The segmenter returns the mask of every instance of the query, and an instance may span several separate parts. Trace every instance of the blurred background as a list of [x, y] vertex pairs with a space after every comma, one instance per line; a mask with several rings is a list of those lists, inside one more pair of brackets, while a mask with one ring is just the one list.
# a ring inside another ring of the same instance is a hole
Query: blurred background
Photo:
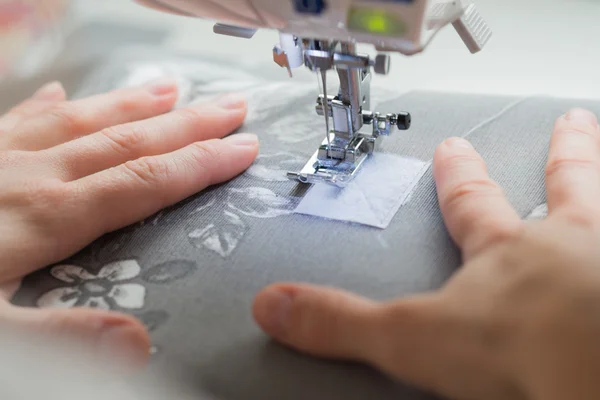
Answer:
[[[285, 79], [287, 74], [272, 62], [271, 50], [278, 38], [274, 32], [260, 32], [250, 41], [213, 35], [210, 22], [164, 14], [143, 7], [130, 0], [0, 0], [0, 112], [28, 95], [45, 82], [56, 79], [62, 81], [70, 95], [76, 91], [85, 76], [110, 59], [112, 53], [128, 46], [163, 48], [165, 52], [193, 53], [199, 59], [218, 56], [240, 65], [262, 65], [272, 71], [274, 77]], [[484, 53], [470, 55], [452, 28], [444, 31], [424, 54], [409, 58], [394, 56], [391, 76], [381, 78], [400, 91], [417, 90], [450, 91], [489, 94], [524, 95], [538, 94], [574, 98], [597, 98], [600, 92], [600, 79], [598, 75], [600, 26], [600, 0], [476, 0], [482, 13], [488, 20], [495, 34]], [[301, 70], [298, 79], [309, 79], [315, 85], [315, 78]]]

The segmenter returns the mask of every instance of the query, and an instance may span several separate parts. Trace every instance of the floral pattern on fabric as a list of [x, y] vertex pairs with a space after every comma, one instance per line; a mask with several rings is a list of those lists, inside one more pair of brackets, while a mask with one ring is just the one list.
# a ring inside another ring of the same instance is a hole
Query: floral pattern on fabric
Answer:
[[90, 307], [108, 310], [114, 308], [118, 308], [134, 310], [141, 309], [144, 305], [146, 293], [145, 287], [139, 284], [129, 282], [140, 274], [141, 268], [135, 260], [128, 260], [111, 263], [103, 267], [97, 275], [93, 275], [80, 266], [70, 265], [59, 265], [52, 268], [50, 272], [52, 276], [68, 285], [51, 290], [40, 297], [37, 302], [38, 307], [51, 308]]

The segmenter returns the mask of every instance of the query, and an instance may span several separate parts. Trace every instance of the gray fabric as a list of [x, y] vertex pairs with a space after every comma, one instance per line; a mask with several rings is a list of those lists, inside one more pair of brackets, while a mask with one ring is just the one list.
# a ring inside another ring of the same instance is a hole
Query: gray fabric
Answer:
[[[243, 130], [258, 133], [262, 143], [260, 165], [236, 179], [192, 198], [142, 223], [104, 237], [68, 261], [96, 274], [105, 264], [119, 260], [137, 260], [143, 272], [129, 281], [145, 287], [145, 301], [141, 309], [123, 309], [110, 302], [112, 308], [139, 316], [150, 325], [155, 346], [154, 364], [183, 370], [200, 397], [220, 400], [285, 399], [430, 399], [426, 395], [391, 381], [365, 367], [325, 362], [302, 356], [270, 343], [253, 323], [249, 309], [255, 292], [275, 281], [298, 281], [337, 286], [379, 300], [439, 288], [460, 264], [460, 257], [441, 220], [431, 170], [424, 175], [411, 200], [400, 209], [389, 228], [385, 230], [291, 214], [304, 188], [278, 178], [277, 172], [301, 167], [321, 140], [322, 122], [314, 113], [315, 88], [285, 81], [274, 87], [263, 69], [236, 71], [215, 61], [188, 68], [202, 76], [190, 78], [190, 93], [204, 94], [203, 87], [223, 79], [234, 85], [242, 81], [251, 93], [251, 117]], [[467, 135], [488, 162], [491, 175], [505, 188], [509, 198], [523, 218], [545, 201], [543, 170], [554, 119], [576, 104], [600, 113], [600, 104], [543, 98], [520, 99], [435, 93], [410, 93], [399, 97], [387, 88], [376, 88], [384, 112], [407, 110], [413, 114], [414, 125], [410, 131], [389, 137], [385, 146], [387, 152], [430, 160], [437, 144], [447, 137]], [[159, 65], [171, 62], [162, 55], [140, 54], [116, 57], [111, 64], [91, 77], [81, 95], [107, 90], [120, 83], [129, 72], [125, 66], [135, 62]], [[80, 284], [76, 278], [71, 284], [60, 281], [44, 270], [29, 277], [14, 301], [20, 305], [35, 306], [39, 296], [54, 288]], [[286, 125], [287, 135], [278, 128], [288, 112], [299, 122]], [[192, 62], [173, 57], [174, 65], [185, 66]], [[320, 133], [313, 137], [301, 136], [312, 130]]]

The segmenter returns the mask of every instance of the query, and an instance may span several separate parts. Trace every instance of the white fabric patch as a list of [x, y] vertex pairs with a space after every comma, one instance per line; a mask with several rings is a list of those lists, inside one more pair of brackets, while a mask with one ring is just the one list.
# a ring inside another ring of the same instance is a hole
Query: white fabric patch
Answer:
[[322, 184], [314, 185], [307, 194], [296, 209], [295, 213], [335, 220], [357, 223], [382, 229], [387, 228], [398, 211], [409, 199], [415, 187], [427, 170], [430, 164], [421, 160], [380, 153], [372, 155], [364, 164], [363, 168], [350, 184], [344, 188], [339, 188]]

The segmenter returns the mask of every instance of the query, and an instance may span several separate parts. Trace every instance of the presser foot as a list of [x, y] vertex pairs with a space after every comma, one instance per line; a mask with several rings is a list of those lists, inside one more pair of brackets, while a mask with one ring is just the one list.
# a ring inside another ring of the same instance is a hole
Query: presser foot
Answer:
[[363, 135], [359, 135], [355, 140], [345, 147], [336, 146], [335, 142], [330, 142], [326, 139], [300, 172], [287, 172], [288, 179], [306, 184], [313, 184], [322, 183], [342, 188], [352, 181], [359, 172], [367, 158], [372, 154], [378, 141], [374, 137]]

